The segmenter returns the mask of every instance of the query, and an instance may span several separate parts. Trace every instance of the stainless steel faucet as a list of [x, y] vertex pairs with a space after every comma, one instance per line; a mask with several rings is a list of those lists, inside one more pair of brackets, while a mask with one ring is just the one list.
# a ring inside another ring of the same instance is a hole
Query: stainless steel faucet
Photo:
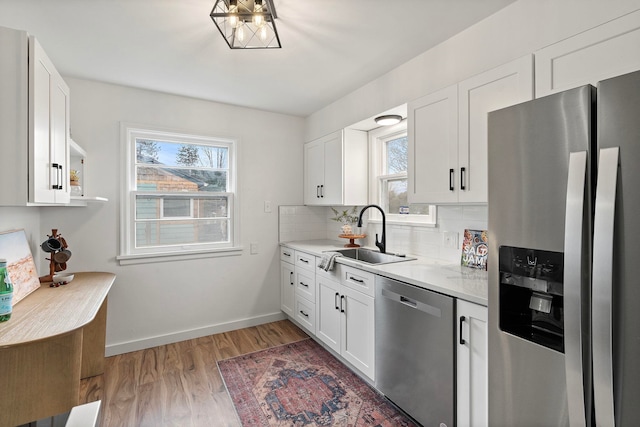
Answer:
[[382, 216], [382, 232], [381, 241], [378, 241], [378, 235], [376, 232], [375, 240], [375, 244], [379, 249], [381, 253], [386, 253], [386, 221], [385, 214], [383, 210], [380, 206], [374, 204], [370, 204], [362, 208], [360, 212], [357, 224], [357, 227], [362, 227], [362, 218], [363, 214], [367, 209], [372, 207], [377, 208], [380, 212]]

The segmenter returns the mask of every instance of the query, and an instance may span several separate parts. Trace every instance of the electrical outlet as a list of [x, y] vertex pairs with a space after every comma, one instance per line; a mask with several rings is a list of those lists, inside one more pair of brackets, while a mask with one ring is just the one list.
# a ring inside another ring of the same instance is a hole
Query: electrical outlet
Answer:
[[264, 212], [267, 213], [271, 213], [272, 211], [272, 206], [271, 201], [265, 201], [264, 204]]
[[454, 249], [458, 248], [458, 234], [457, 232], [445, 231], [443, 234], [443, 246], [447, 248], [450, 248]]
[[257, 242], [253, 242], [251, 243], [250, 244], [250, 254], [258, 254], [259, 250], [259, 246]]

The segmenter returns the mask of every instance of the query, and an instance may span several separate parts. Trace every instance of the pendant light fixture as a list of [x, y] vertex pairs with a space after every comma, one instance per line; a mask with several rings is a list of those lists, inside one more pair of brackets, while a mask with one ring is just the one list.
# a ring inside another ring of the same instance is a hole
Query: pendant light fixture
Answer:
[[210, 16], [216, 26], [231, 49], [251, 49], [282, 48], [275, 25], [276, 13], [272, 0], [216, 0]]
[[402, 116], [398, 115], [380, 115], [382, 116], [375, 117], [374, 121], [379, 125], [382, 126], [387, 126], [394, 125], [402, 121]]

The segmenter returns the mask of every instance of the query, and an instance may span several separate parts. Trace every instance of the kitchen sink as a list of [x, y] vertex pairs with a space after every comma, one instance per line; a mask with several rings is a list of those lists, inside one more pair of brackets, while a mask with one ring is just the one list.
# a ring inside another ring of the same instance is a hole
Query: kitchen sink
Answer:
[[408, 257], [403, 254], [383, 253], [374, 250], [362, 248], [354, 248], [350, 249], [344, 249], [333, 251], [331, 252], [339, 252], [342, 256], [361, 262], [378, 265], [412, 260], [417, 259], [415, 258]]

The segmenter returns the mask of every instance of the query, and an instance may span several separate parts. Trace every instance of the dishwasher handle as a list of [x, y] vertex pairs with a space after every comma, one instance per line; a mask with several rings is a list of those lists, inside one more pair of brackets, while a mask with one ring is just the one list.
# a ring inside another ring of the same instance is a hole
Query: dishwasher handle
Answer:
[[404, 305], [412, 309], [416, 309], [436, 317], [441, 317], [442, 313], [441, 309], [437, 307], [415, 300], [406, 297], [390, 290], [383, 288], [381, 291], [382, 296], [390, 300]]

